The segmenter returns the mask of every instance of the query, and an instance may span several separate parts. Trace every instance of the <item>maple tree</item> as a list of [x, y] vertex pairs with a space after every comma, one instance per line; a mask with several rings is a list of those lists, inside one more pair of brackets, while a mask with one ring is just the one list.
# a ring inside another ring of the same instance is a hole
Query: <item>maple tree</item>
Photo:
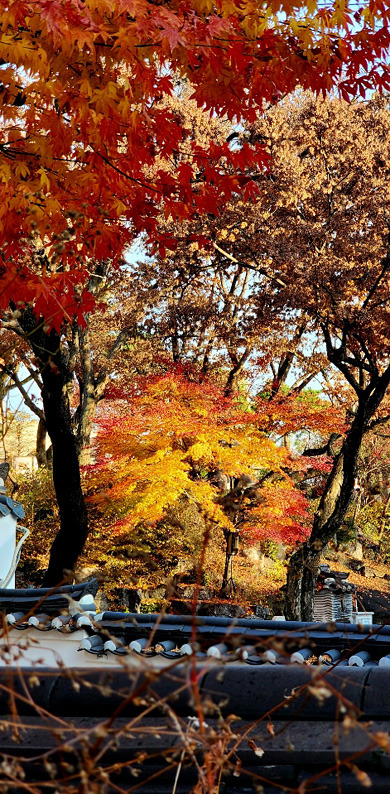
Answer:
[[[155, 242], [160, 211], [181, 219], [216, 210], [240, 185], [240, 170], [263, 165], [263, 147], [244, 144], [238, 149], [210, 140], [205, 147], [189, 140], [188, 133], [162, 100], [174, 92], [176, 76], [190, 85], [197, 103], [207, 113], [221, 113], [231, 120], [254, 118], [269, 104], [298, 87], [328, 90], [337, 82], [342, 93], [349, 97], [369, 87], [388, 88], [388, 77], [384, 56], [390, 40], [388, 27], [389, 11], [384, 3], [372, 1], [357, 12], [336, 2], [325, 8], [306, 2], [260, 4], [247, 0], [244, 4], [223, 0], [216, 5], [199, 0], [178, 0], [168, 6], [137, 0], [132, 2], [96, 0], [46, 0], [0, 3], [1, 46], [1, 138], [0, 142], [1, 206], [0, 245], [6, 266], [2, 278], [2, 308], [15, 298], [34, 305], [36, 313], [58, 327], [63, 317], [82, 316], [92, 302], [84, 280], [90, 259], [120, 261], [125, 243], [142, 230]], [[166, 165], [182, 149], [185, 155], [174, 174]], [[230, 173], [223, 164], [232, 162], [236, 173]], [[25, 257], [30, 245], [32, 257]]]
[[160, 361], [160, 374], [136, 380], [126, 393], [112, 386], [114, 399], [100, 408], [99, 429], [96, 449], [97, 463], [88, 468], [90, 499], [104, 514], [105, 521], [112, 525], [125, 544], [134, 542], [139, 526], [155, 527], [182, 498], [195, 503], [202, 515], [227, 533], [239, 533], [251, 542], [271, 538], [291, 544], [306, 537], [308, 524], [307, 503], [302, 491], [296, 487], [291, 475], [297, 471], [304, 471], [308, 464], [306, 460], [294, 457], [286, 447], [274, 443], [277, 437], [302, 427], [322, 429], [323, 433], [339, 424], [340, 416], [329, 407], [325, 416], [323, 402], [288, 398], [275, 401], [271, 414], [269, 401], [259, 398], [245, 409], [236, 395], [226, 396], [224, 389], [189, 364], [163, 365]]
[[[248, 134], [262, 141], [272, 156], [269, 171], [257, 178], [258, 196], [251, 203], [238, 199], [231, 203], [221, 220], [209, 222], [209, 234], [214, 233], [215, 246], [214, 263], [217, 268], [231, 263], [252, 273], [252, 302], [258, 297], [260, 307], [266, 305], [269, 311], [283, 314], [288, 328], [303, 328], [307, 339], [311, 335], [318, 347], [317, 371], [321, 372], [325, 389], [327, 375], [321, 359], [344, 379], [347, 415], [347, 433], [332, 449], [334, 464], [314, 517], [311, 538], [291, 557], [287, 596], [287, 615], [311, 619], [312, 601], [320, 552], [342, 523], [352, 497], [360, 447], [365, 434], [377, 424], [388, 420], [385, 398], [390, 379], [388, 323], [389, 293], [388, 155], [390, 119], [387, 99], [375, 96], [368, 102], [349, 105], [336, 99], [324, 101], [308, 95], [282, 103], [253, 125]], [[281, 372], [275, 371], [276, 377], [270, 392], [279, 393]], [[300, 348], [292, 345], [293, 358]]]

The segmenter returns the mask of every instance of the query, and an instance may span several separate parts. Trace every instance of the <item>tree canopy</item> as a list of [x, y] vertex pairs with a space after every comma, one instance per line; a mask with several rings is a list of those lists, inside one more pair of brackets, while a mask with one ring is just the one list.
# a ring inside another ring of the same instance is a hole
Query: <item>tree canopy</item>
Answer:
[[[236, 195], [219, 217], [198, 218], [197, 233], [214, 241], [213, 255], [188, 244], [194, 229], [188, 225], [171, 225], [177, 241], [170, 255], [171, 273], [183, 274], [182, 281], [200, 279], [208, 269], [210, 284], [226, 285], [224, 297], [228, 310], [213, 311], [212, 319], [220, 339], [218, 347], [239, 348], [242, 361], [249, 349], [252, 360], [270, 366], [272, 373], [267, 389], [271, 404], [285, 386], [294, 360], [298, 360], [303, 384], [318, 373], [326, 389], [337, 370], [345, 384], [330, 387], [329, 394], [346, 408], [346, 433], [343, 441], [322, 443], [318, 447], [331, 453], [334, 463], [313, 520], [312, 534], [307, 547], [295, 556], [296, 569], [290, 579], [290, 596], [303, 577], [313, 585], [320, 551], [342, 524], [353, 494], [359, 452], [363, 438], [370, 429], [389, 419], [385, 396], [390, 382], [389, 345], [389, 226], [388, 157], [390, 120], [388, 98], [375, 95], [366, 102], [345, 103], [335, 97], [326, 99], [304, 94], [286, 99], [239, 133], [245, 139], [263, 143], [270, 157], [269, 168], [256, 178], [257, 195], [247, 201]], [[289, 615], [312, 617], [305, 585], [290, 610]]]
[[[243, 525], [251, 527], [255, 537], [273, 536], [290, 540], [305, 536], [304, 523], [299, 527], [299, 513], [305, 518], [304, 500], [291, 479], [291, 473], [305, 468], [307, 462], [291, 455], [288, 449], [274, 443], [283, 433], [305, 427], [326, 433], [340, 428], [340, 415], [321, 399], [313, 402], [303, 396], [298, 401], [288, 398], [270, 406], [268, 401], [260, 398], [245, 407], [237, 396], [226, 397], [222, 388], [191, 366], [166, 367], [157, 375], [135, 380], [130, 390], [120, 394], [114, 389], [115, 398], [100, 410], [97, 450], [98, 462], [90, 468], [90, 486], [97, 488], [97, 502], [105, 502], [107, 510], [117, 522], [118, 531], [125, 531], [140, 521], [157, 522], [182, 494], [190, 494], [201, 510], [222, 526], [233, 531], [243, 528], [218, 503], [216, 487], [219, 475], [237, 479], [244, 475], [260, 488], [262, 495], [255, 509], [247, 511]], [[222, 492], [231, 488], [221, 487]]]
[[[63, 318], [83, 315], [93, 303], [85, 282], [91, 261], [120, 261], [125, 243], [142, 231], [154, 242], [158, 237], [157, 221], [161, 211], [181, 220], [205, 212], [214, 213], [242, 185], [251, 190], [251, 175], [264, 167], [264, 148], [258, 144], [231, 146], [229, 141], [200, 143], [192, 140], [177, 115], [164, 102], [178, 90], [182, 81], [188, 84], [202, 114], [218, 113], [235, 123], [244, 119], [254, 121], [264, 108], [299, 87], [328, 92], [335, 84], [347, 98], [373, 87], [386, 90], [389, 78], [383, 57], [389, 43], [388, 10], [384, 3], [372, 0], [357, 11], [336, 2], [323, 7], [313, 2], [266, 2], [221, 0], [216, 4], [201, 0], [177, 0], [169, 4], [116, 0], [48, 0], [0, 2], [1, 123], [0, 136], [0, 244], [3, 260], [1, 307], [6, 308], [10, 300], [34, 305], [36, 312], [58, 328]], [[170, 165], [179, 151], [184, 156], [173, 173]], [[225, 166], [233, 162], [234, 172]]]
[[[86, 482], [95, 525], [104, 522], [117, 562], [130, 549], [130, 558], [142, 555], [142, 546], [146, 542], [153, 560], [165, 534], [172, 535], [177, 546], [179, 528], [182, 545], [186, 547], [189, 537], [196, 539], [199, 549], [212, 538], [211, 545], [222, 547], [222, 529], [227, 539], [233, 533], [244, 539], [244, 547], [270, 541], [292, 545], [309, 537], [311, 519], [307, 498], [299, 483], [308, 470], [327, 471], [330, 464], [322, 457], [317, 460], [306, 459], [279, 442], [285, 433], [304, 428], [325, 434], [342, 429], [342, 416], [323, 400], [304, 395], [281, 397], [271, 405], [266, 397], [251, 397], [243, 391], [227, 396], [223, 386], [192, 365], [181, 363], [175, 365], [166, 357], [153, 361], [156, 374], [135, 378], [127, 388], [113, 384], [98, 412], [98, 433], [94, 448], [95, 463], [86, 469]], [[126, 566], [121, 571], [121, 581], [126, 575]]]

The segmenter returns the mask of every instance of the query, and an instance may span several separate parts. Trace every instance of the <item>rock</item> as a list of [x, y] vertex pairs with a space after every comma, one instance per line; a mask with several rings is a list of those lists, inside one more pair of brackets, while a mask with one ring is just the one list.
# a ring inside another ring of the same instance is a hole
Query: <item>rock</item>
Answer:
[[279, 543], [278, 545], [277, 552], [276, 556], [278, 560], [282, 561], [280, 562], [285, 562], [286, 558], [286, 550], [287, 548], [285, 544]]
[[195, 585], [184, 585], [186, 586], [181, 585], [179, 589], [178, 587], [178, 592], [180, 593], [180, 597], [184, 599], [192, 599], [194, 595], [195, 589]]
[[270, 619], [271, 617], [270, 609], [261, 605], [256, 605], [255, 608], [255, 617], [258, 618], [266, 620]]
[[94, 600], [97, 608], [97, 611], [101, 613], [102, 612], [109, 611], [112, 607], [109, 599], [103, 590], [99, 590]]
[[223, 617], [240, 618], [245, 616], [245, 609], [239, 605], [214, 602], [200, 603], [196, 613], [200, 616], [214, 616]]
[[140, 591], [145, 599], [154, 601], [162, 600], [166, 597], [167, 589], [165, 585], [161, 585], [149, 590]]
[[191, 615], [193, 611], [192, 602], [180, 599], [170, 599], [168, 610], [169, 614], [180, 615]]
[[354, 559], [350, 559], [347, 564], [350, 569], [351, 570], [363, 576], [365, 576], [365, 566], [362, 562], [361, 560]]
[[342, 545], [342, 549], [345, 554], [350, 554], [355, 558], [361, 561], [363, 560], [363, 550], [362, 543], [358, 541], [352, 541]]
[[361, 542], [360, 541], [356, 541], [355, 547], [355, 551], [354, 553], [356, 558], [360, 560], [363, 560], [363, 546]]
[[330, 549], [328, 550], [326, 550], [325, 555], [324, 553], [325, 558], [331, 561], [338, 561], [339, 555], [337, 551]]
[[377, 574], [375, 570], [366, 566], [363, 566], [364, 573], [361, 571], [360, 570], [361, 575], [362, 575], [368, 578], [376, 578], [377, 576]]

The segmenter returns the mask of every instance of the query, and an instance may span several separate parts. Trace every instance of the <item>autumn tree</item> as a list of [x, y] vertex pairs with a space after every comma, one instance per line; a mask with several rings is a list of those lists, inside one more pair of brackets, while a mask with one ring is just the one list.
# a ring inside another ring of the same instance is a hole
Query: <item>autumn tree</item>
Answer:
[[349, 105], [336, 99], [326, 101], [307, 96], [286, 101], [254, 125], [249, 133], [265, 144], [271, 156], [270, 170], [257, 179], [258, 197], [250, 204], [237, 199], [218, 224], [214, 224], [216, 261], [228, 265], [233, 261], [255, 274], [254, 289], [259, 298], [259, 303], [283, 312], [287, 322], [303, 325], [318, 343], [329, 364], [344, 378], [352, 396], [346, 416], [347, 430], [344, 439], [330, 449], [334, 457], [334, 464], [314, 518], [311, 536], [290, 559], [286, 609], [289, 617], [311, 619], [313, 595], [320, 552], [340, 526], [346, 514], [353, 492], [359, 452], [364, 435], [376, 424], [387, 420], [384, 398], [390, 382], [388, 322], [389, 290], [389, 181], [387, 152], [389, 144], [390, 117], [386, 98], [374, 97], [368, 102]]
[[129, 544], [137, 537], [137, 527], [147, 526], [151, 530], [183, 499], [194, 503], [202, 515], [227, 534], [238, 533], [251, 541], [272, 538], [290, 544], [305, 538], [308, 522], [306, 498], [294, 482], [292, 475], [307, 468], [308, 461], [292, 455], [286, 447], [275, 442], [279, 436], [302, 427], [325, 431], [338, 426], [339, 416], [329, 407], [324, 417], [324, 402], [302, 398], [282, 400], [275, 404], [270, 415], [268, 400], [257, 398], [244, 409], [238, 394], [227, 396], [223, 388], [205, 376], [200, 369], [187, 364], [160, 363], [160, 374], [135, 380], [125, 393], [112, 385], [114, 399], [107, 402], [100, 408], [99, 429], [96, 445], [97, 463], [89, 468], [90, 500], [102, 509], [107, 523], [114, 526], [123, 543]]
[[[293, 231], [284, 242], [294, 253], [288, 264], [291, 303], [308, 312], [322, 333], [327, 356], [331, 364], [342, 373], [355, 394], [348, 420], [349, 428], [344, 440], [334, 457], [334, 464], [314, 518], [311, 537], [290, 560], [287, 593], [287, 614], [310, 618], [320, 552], [342, 523], [353, 493], [361, 444], [366, 432], [385, 419], [380, 408], [390, 382], [388, 323], [389, 281], [388, 176], [383, 155], [389, 145], [390, 119], [386, 101], [378, 98], [367, 104], [357, 104], [350, 107], [337, 102], [309, 102], [297, 119], [294, 168], [284, 160], [284, 174], [294, 171], [298, 183], [294, 190], [296, 199], [289, 202], [283, 185], [276, 178], [276, 186], [281, 188], [277, 201], [279, 216], [284, 216], [274, 236], [276, 245], [271, 254], [281, 251], [278, 241], [286, 228], [287, 216], [295, 215]], [[297, 297], [299, 289], [305, 290], [305, 306]], [[286, 149], [282, 144], [281, 157], [286, 158]], [[303, 133], [309, 132], [303, 149]]]
[[[258, 271], [232, 254], [247, 233], [251, 214], [247, 215], [248, 201], [236, 195], [218, 218], [210, 214], [183, 221], [161, 215], [160, 231], [168, 243], [163, 255], [146, 248], [142, 259], [128, 264], [128, 293], [134, 305], [142, 307], [132, 331], [134, 336], [148, 336], [167, 350], [175, 361], [190, 361], [200, 367], [204, 373], [217, 373], [227, 393], [234, 390], [241, 378], [254, 379], [273, 396], [288, 389], [297, 394], [319, 375], [326, 378], [329, 365], [326, 355], [318, 346], [318, 333], [314, 332], [308, 316], [290, 308], [276, 290], [260, 290], [258, 283]], [[183, 90], [180, 95], [169, 100], [169, 106], [180, 116], [182, 125], [191, 132], [192, 138], [201, 142], [211, 139], [222, 143], [229, 131], [225, 119], [214, 118], [206, 120], [187, 91]], [[239, 149], [251, 133], [244, 129], [230, 134], [231, 143]], [[265, 173], [251, 174], [255, 186]], [[180, 163], [182, 154], [178, 154], [171, 170]], [[232, 174], [236, 166], [230, 162]]]
[[[336, 83], [348, 98], [368, 86], [386, 89], [389, 80], [383, 59], [389, 43], [388, 12], [381, 3], [372, 3], [355, 14], [352, 25], [351, 10], [336, 3], [325, 9], [299, 2], [287, 9], [283, 3], [261, 7], [248, 0], [244, 14], [240, 3], [222, 1], [216, 9], [196, 0], [178, 0], [172, 7], [144, 2], [130, 3], [81, 0], [19, 2], [0, 1], [1, 44], [0, 215], [0, 242], [2, 261], [1, 310], [13, 310], [6, 327], [26, 337], [39, 364], [46, 425], [53, 445], [53, 472], [60, 506], [61, 528], [46, 583], [58, 581], [60, 568], [71, 568], [87, 528], [69, 402], [69, 370], [60, 353], [62, 327], [75, 321], [82, 327], [95, 302], [88, 285], [96, 264], [108, 261], [113, 268], [121, 263], [124, 246], [141, 231], [163, 251], [167, 241], [159, 234], [158, 221], [162, 211], [178, 219], [192, 218], [201, 213], [214, 213], [242, 187], [250, 194], [253, 173], [264, 168], [264, 146], [244, 140], [239, 148], [210, 141], [204, 147], [192, 141], [174, 175], [165, 166], [190, 139], [174, 113], [164, 107], [164, 98], [175, 92], [175, 79], [189, 83], [199, 107], [207, 114], [221, 113], [232, 123], [242, 119], [255, 120], [256, 115], [298, 86], [326, 92]], [[73, 542], [64, 540], [73, 527]]]

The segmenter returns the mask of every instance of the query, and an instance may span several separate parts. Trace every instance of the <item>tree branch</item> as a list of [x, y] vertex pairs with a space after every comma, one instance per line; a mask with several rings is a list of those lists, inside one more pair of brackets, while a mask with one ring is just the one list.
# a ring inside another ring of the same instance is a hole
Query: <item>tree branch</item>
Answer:
[[225, 257], [230, 260], [236, 264], [240, 265], [244, 268], [252, 270], [263, 275], [271, 281], [276, 282], [280, 287], [286, 288], [287, 284], [277, 277], [269, 274], [265, 269], [260, 267], [256, 267], [248, 262], [241, 262], [232, 255], [223, 249], [216, 243], [214, 241], [213, 245], [215, 249]]
[[16, 373], [9, 368], [5, 368], [5, 370], [16, 386], [23, 397], [24, 401], [29, 408], [37, 417], [43, 421], [45, 421], [45, 416], [44, 411], [37, 406], [32, 399], [25, 388], [23, 384], [25, 381], [21, 382]]
[[334, 364], [342, 373], [359, 397], [363, 394], [363, 389], [359, 384], [349, 369], [345, 362], [341, 361], [344, 355], [346, 346], [346, 328], [343, 329], [343, 334], [341, 343], [339, 348], [335, 348], [332, 342], [329, 329], [326, 323], [321, 323], [321, 327], [326, 345], [328, 358], [330, 362]]
[[362, 310], [364, 310], [375, 293], [381, 281], [390, 267], [390, 230], [389, 232], [387, 242], [387, 251], [383, 261], [382, 269], [379, 275], [371, 288], [368, 293], [364, 302], [362, 306]]
[[368, 431], [373, 430], [374, 428], [387, 423], [390, 421], [390, 414], [385, 417], [379, 418], [371, 421], [369, 425], [368, 426]]
[[342, 435], [337, 433], [332, 433], [329, 438], [326, 444], [320, 447], [314, 448], [309, 448], [304, 450], [303, 455], [306, 457], [313, 457], [322, 455], [326, 454], [333, 457], [338, 453], [334, 446], [336, 442], [342, 439]]

